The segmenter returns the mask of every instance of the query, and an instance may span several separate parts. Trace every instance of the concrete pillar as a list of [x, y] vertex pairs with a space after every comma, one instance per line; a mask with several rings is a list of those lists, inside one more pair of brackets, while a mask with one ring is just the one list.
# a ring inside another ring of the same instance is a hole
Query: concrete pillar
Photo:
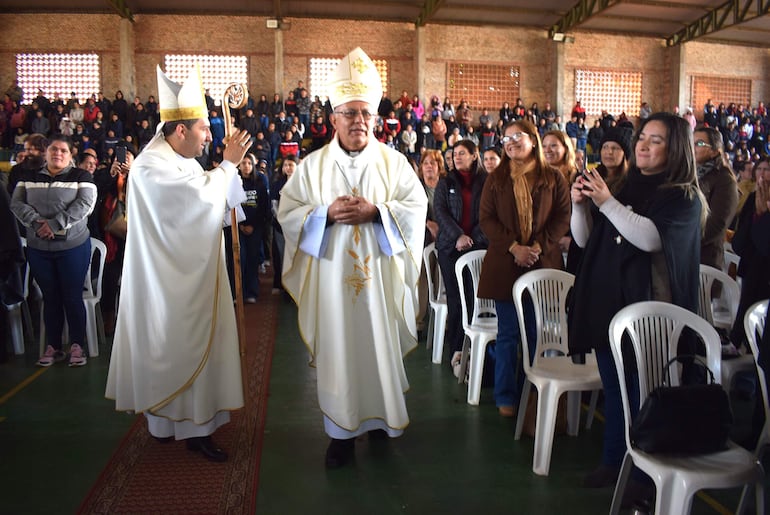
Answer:
[[279, 29], [275, 31], [275, 92], [281, 94], [281, 98], [285, 100], [284, 96], [285, 92], [284, 81], [284, 53], [283, 30]]
[[425, 72], [426, 60], [424, 27], [416, 27], [416, 34], [415, 64], [416, 68], [416, 92], [423, 103], [426, 102], [425, 93]]
[[119, 25], [120, 61], [120, 75], [119, 80], [120, 88], [124, 93], [124, 97], [129, 104], [133, 102], [133, 99], [137, 93], [135, 62], [135, 42], [133, 24], [130, 20], [121, 17]]
[[687, 106], [688, 98], [688, 90], [686, 58], [684, 43], [670, 48], [671, 72], [671, 89], [670, 96], [672, 105], [668, 106], [659, 106], [659, 110], [673, 111], [673, 106], [679, 106], [680, 114], [684, 113]]
[[553, 73], [551, 74], [554, 78], [550, 94], [552, 109], [557, 115], [561, 116], [562, 122], [569, 119], [569, 115], [565, 117], [564, 110], [564, 80], [563, 76], [565, 59], [564, 55], [566, 44], [562, 42], [555, 42], [551, 42], [553, 49]]

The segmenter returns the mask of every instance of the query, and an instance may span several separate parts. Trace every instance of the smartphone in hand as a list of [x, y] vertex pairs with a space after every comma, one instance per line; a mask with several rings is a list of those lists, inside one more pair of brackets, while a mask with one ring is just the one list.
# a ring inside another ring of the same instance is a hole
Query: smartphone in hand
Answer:
[[116, 157], [117, 161], [121, 164], [125, 164], [126, 162], [126, 147], [124, 146], [117, 146], [115, 150], [116, 150]]

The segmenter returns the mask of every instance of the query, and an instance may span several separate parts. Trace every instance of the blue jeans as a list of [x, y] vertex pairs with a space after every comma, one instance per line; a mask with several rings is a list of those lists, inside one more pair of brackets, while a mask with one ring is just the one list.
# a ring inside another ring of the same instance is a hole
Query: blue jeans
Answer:
[[[498, 330], [495, 348], [495, 374], [494, 395], [496, 406], [516, 406], [519, 402], [525, 377], [523, 371], [523, 367], [518, 358], [521, 340], [519, 323], [514, 303], [510, 301], [495, 301], [498, 323]], [[530, 298], [525, 298], [524, 307], [525, 322], [528, 340], [530, 344], [529, 360], [532, 364], [536, 342], [536, 323], [534, 310]]]
[[[604, 394], [604, 414], [605, 418], [604, 431], [604, 438], [602, 456], [602, 464], [620, 468], [626, 451], [625, 430], [626, 421], [624, 416], [619, 382], [613, 354], [609, 348], [595, 350], [598, 367], [602, 382]], [[639, 402], [638, 375], [635, 370], [627, 370], [631, 360], [627, 360], [626, 371], [626, 382], [628, 389], [632, 419], [637, 414]]]
[[43, 294], [44, 306], [43, 318], [46, 329], [46, 343], [58, 350], [62, 349], [62, 337], [65, 315], [69, 328], [70, 341], [85, 348], [86, 334], [86, 313], [83, 301], [83, 288], [91, 257], [91, 244], [89, 239], [82, 244], [72, 249], [57, 251], [45, 251], [27, 247], [27, 255], [32, 275], [37, 282]]

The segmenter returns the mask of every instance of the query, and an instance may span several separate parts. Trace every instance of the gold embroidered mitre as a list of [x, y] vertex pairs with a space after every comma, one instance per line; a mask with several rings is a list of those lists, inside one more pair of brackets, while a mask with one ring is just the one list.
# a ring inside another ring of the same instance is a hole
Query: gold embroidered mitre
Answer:
[[169, 79], [158, 65], [157, 70], [158, 93], [160, 109], [161, 121], [164, 122], [193, 119], [208, 118], [208, 113], [202, 85], [200, 69], [197, 64], [190, 70], [187, 80], [181, 85]]
[[329, 75], [328, 82], [329, 99], [333, 109], [350, 101], [361, 101], [369, 103], [376, 109], [382, 97], [382, 85], [381, 78], [374, 63], [360, 47], [355, 49], [342, 59], [337, 68]]

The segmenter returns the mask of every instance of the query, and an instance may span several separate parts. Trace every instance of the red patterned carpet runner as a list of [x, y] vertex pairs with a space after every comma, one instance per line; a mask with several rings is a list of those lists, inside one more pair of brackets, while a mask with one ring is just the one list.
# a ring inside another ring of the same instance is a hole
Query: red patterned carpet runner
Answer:
[[183, 441], [160, 444], [148, 434], [144, 417], [139, 415], [77, 512], [84, 514], [157, 513], [172, 514], [255, 513], [260, 458], [267, 405], [267, 395], [280, 296], [270, 295], [270, 283], [263, 280], [258, 304], [246, 306], [246, 325], [247, 345], [244, 384], [245, 408], [233, 413], [231, 422], [220, 428], [214, 435], [216, 443], [228, 452], [229, 460], [224, 463], [213, 463], [204, 459], [201, 454], [188, 451]]

